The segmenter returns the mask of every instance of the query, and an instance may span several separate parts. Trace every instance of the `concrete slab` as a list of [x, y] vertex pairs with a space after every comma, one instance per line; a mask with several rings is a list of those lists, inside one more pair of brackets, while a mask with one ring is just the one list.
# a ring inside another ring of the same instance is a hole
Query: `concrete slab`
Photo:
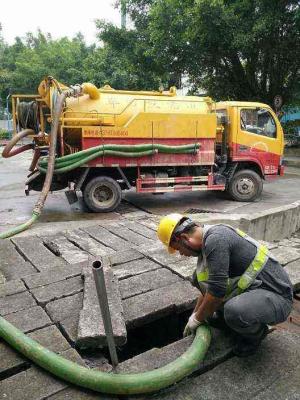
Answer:
[[284, 266], [289, 263], [298, 259], [300, 259], [300, 250], [297, 250], [293, 248], [288, 248], [284, 246], [280, 247], [277, 248], [272, 250], [271, 253], [276, 257], [280, 264]]
[[299, 395], [300, 391], [300, 365], [291, 371], [288, 371], [285, 375], [280, 377], [273, 382], [270, 387], [260, 393], [256, 397], [255, 395], [255, 400], [284, 400], [282, 399], [289, 400], [298, 400], [300, 397]]
[[118, 236], [134, 245], [138, 246], [143, 245], [151, 246], [154, 242], [153, 240], [142, 235], [132, 230], [127, 228], [126, 226], [116, 223], [107, 224], [103, 225], [100, 222], [100, 226], [102, 225], [106, 229]]
[[[234, 357], [211, 370], [201, 375], [182, 382], [171, 388], [165, 393], [159, 393], [153, 396], [154, 399], [171, 400], [175, 398], [179, 400], [189, 399], [190, 400], [220, 400], [224, 399], [224, 394], [228, 395], [231, 400], [252, 399], [266, 399], [264, 400], [279, 399], [294, 400], [299, 399], [299, 391], [294, 398], [295, 389], [299, 388], [299, 377], [295, 387], [291, 386], [289, 375], [294, 383], [297, 378], [297, 373], [299, 369], [300, 341], [300, 337], [284, 331], [276, 331], [268, 336], [263, 342], [259, 351], [255, 355], [245, 358], [238, 358]], [[283, 393], [283, 397], [278, 397], [278, 390]]]
[[[3, 263], [0, 267], [1, 273], [3, 274], [7, 281], [13, 280], [20, 279], [26, 276], [31, 275], [38, 272], [34, 266], [28, 262], [19, 262], [13, 261], [10, 263]], [[1, 251], [0, 249], [0, 253], [1, 255]]]
[[86, 366], [86, 365], [84, 361], [76, 350], [72, 348], [70, 348], [60, 353], [61, 356], [82, 366]]
[[[5, 342], [0, 342], [0, 379], [10, 376], [19, 371], [27, 365], [30, 366], [30, 361], [17, 352]], [[41, 345], [46, 347], [50, 350], [59, 353], [64, 351], [70, 348], [70, 344], [66, 340], [60, 332], [55, 326], [50, 326], [45, 328], [39, 329], [27, 335], [41, 344]]]
[[12, 242], [8, 239], [4, 239], [6, 240], [1, 240], [0, 245], [0, 252], [1, 256], [0, 261], [0, 270], [5, 269], [11, 265], [12, 264], [16, 264], [18, 263], [23, 264], [25, 263], [25, 259], [17, 252], [15, 247]]
[[[84, 288], [83, 307], [80, 313], [77, 336], [77, 346], [81, 348], [95, 348], [105, 346], [107, 346], [107, 342], [106, 335], [94, 280], [91, 267], [84, 269]], [[126, 343], [127, 335], [120, 292], [119, 290], [118, 281], [111, 268], [109, 268], [107, 262], [104, 261], [104, 276], [106, 285], [107, 297], [110, 310], [113, 333], [116, 345], [122, 345]]]
[[[25, 359], [22, 355], [18, 353], [14, 350], [5, 342], [0, 342], [0, 381], [18, 372], [22, 368], [27, 365], [28, 366], [30, 365], [29, 361]], [[0, 386], [1, 388], [1, 383]]]
[[106, 246], [111, 248], [117, 251], [118, 250], [125, 251], [123, 250], [128, 249], [131, 247], [129, 242], [126, 241], [115, 235], [104, 228], [99, 226], [94, 226], [82, 229], [86, 232], [93, 238]]
[[140, 221], [131, 221], [127, 219], [122, 219], [124, 220], [120, 221], [120, 224], [126, 227], [132, 231], [136, 233], [154, 241], [158, 240], [157, 236], [156, 231], [146, 226], [141, 224]]
[[[188, 337], [181, 339], [162, 348], [155, 348], [123, 362], [117, 367], [117, 372], [136, 373], [150, 371], [164, 366], [181, 356], [190, 346], [193, 340], [193, 336], [188, 336]], [[216, 365], [228, 358], [231, 353], [233, 341], [231, 336], [220, 331], [221, 330], [212, 329], [212, 341], [208, 352], [204, 360], [199, 364], [198, 371], [203, 371]]]
[[25, 291], [24, 292], [13, 294], [9, 296], [3, 297], [0, 302], [0, 313], [2, 316], [29, 308], [35, 306], [36, 306], [36, 302], [34, 298], [29, 292]]
[[28, 288], [31, 289], [57, 282], [64, 280], [67, 278], [72, 278], [72, 277], [81, 275], [83, 266], [86, 265], [86, 262], [80, 262], [82, 263], [68, 264], [64, 265], [66, 266], [54, 267], [44, 272], [38, 273], [24, 277], [23, 280]]
[[177, 274], [184, 279], [192, 280], [191, 279], [194, 271], [196, 267], [197, 262], [197, 258], [196, 257], [192, 257], [188, 258], [186, 256], [183, 260], [174, 263], [168, 264], [167, 268], [171, 270], [175, 273]]
[[158, 249], [157, 247], [145, 249], [144, 248], [140, 249], [141, 252], [154, 261], [162, 265], [167, 267], [171, 264], [176, 263], [185, 259], [186, 258], [177, 253], [171, 255], [166, 251], [165, 247], [160, 246]]
[[28, 336], [35, 340], [43, 346], [54, 352], [61, 353], [65, 351], [70, 348], [70, 345], [57, 327], [53, 325], [37, 330], [28, 334]]
[[112, 255], [116, 252], [109, 247], [105, 246], [91, 237], [85, 232], [82, 230], [74, 230], [70, 231], [67, 231], [65, 235], [71, 243], [83, 250], [87, 252], [95, 257], [100, 257], [105, 256]]
[[80, 310], [78, 309], [75, 315], [72, 315], [71, 317], [58, 321], [58, 324], [61, 330], [64, 334], [68, 341], [74, 347], [77, 341], [77, 337], [79, 318]]
[[61, 257], [70, 264], [79, 262], [83, 262], [88, 260], [88, 253], [82, 250], [81, 250], [72, 243], [64, 236], [60, 234], [55, 235], [46, 237], [41, 237], [46, 247], [52, 251], [56, 255]]
[[51, 324], [52, 323], [50, 319], [44, 310], [38, 306], [30, 308], [10, 314], [6, 315], [5, 319], [14, 325], [25, 333], [33, 331], [37, 329], [42, 328]]
[[[288, 239], [285, 239], [279, 242], [278, 245], [278, 246], [293, 247], [297, 249], [297, 247], [300, 251], [300, 241], [298, 242], [294, 240], [291, 239], [293, 239], [292, 237]], [[297, 239], [296, 237], [295, 239]]]
[[111, 400], [114, 398], [113, 397], [93, 392], [78, 388], [72, 386], [57, 393], [47, 398], [47, 400]]
[[148, 272], [126, 279], [121, 280], [119, 286], [121, 295], [123, 299], [129, 298], [155, 289], [167, 286], [180, 281], [179, 277], [165, 268], [160, 268], [160, 269], [153, 271]]
[[[67, 383], [54, 377], [54, 376], [39, 368], [32, 366], [32, 367], [8, 378], [3, 380], [0, 387], [0, 397], [11, 400], [43, 400], [67, 387]], [[78, 353], [73, 349], [69, 349], [61, 353], [62, 356], [81, 365], [85, 365]]]
[[20, 253], [22, 254], [24, 258], [36, 267], [39, 271], [43, 271], [48, 270], [49, 267], [65, 265], [67, 263], [61, 257], [57, 256], [50, 251], [44, 244], [41, 238], [37, 236], [31, 237], [19, 237], [11, 239]]
[[299, 290], [300, 288], [300, 258], [299, 260], [292, 262], [286, 265], [285, 266], [284, 268], [287, 272], [293, 285], [295, 290]]
[[21, 280], [17, 279], [16, 280], [12, 280], [4, 283], [0, 285], [0, 298], [14, 294], [23, 292], [27, 290], [24, 284]]
[[41, 400], [64, 389], [67, 385], [65, 382], [58, 380], [46, 372], [36, 367], [32, 367], [27, 370], [21, 372], [6, 379], [1, 382], [0, 391], [0, 397], [9, 400]]
[[38, 303], [42, 306], [51, 301], [65, 297], [73, 295], [77, 293], [82, 292], [83, 288], [83, 282], [81, 276], [77, 276], [68, 279], [47, 285], [32, 289], [31, 288], [31, 292], [34, 297]]
[[163, 317], [171, 313], [178, 312], [193, 308], [196, 300], [199, 295], [199, 291], [193, 287], [189, 282], [184, 281], [161, 288], [136, 296], [127, 299], [123, 301], [124, 313], [126, 324], [129, 328], [140, 326]]
[[123, 264], [113, 267], [113, 271], [116, 276], [120, 280], [127, 278], [144, 273], [149, 271], [153, 271], [158, 269], [162, 266], [148, 259], [144, 258], [143, 259], [137, 260]]
[[120, 251], [117, 252], [113, 255], [109, 257], [112, 267], [117, 265], [122, 264], [139, 259], [144, 258], [144, 255], [137, 251], [138, 250], [131, 249], [130, 250]]
[[46, 305], [46, 310], [48, 314], [51, 318], [53, 322], [61, 321], [68, 318], [73, 315], [77, 315], [79, 311], [82, 307], [83, 293], [79, 293], [74, 295], [70, 296], [50, 302]]

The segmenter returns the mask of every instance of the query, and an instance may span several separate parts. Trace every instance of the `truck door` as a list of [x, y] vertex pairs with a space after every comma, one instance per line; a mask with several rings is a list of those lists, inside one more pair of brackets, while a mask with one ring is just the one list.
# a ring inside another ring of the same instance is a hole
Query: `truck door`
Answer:
[[260, 165], [263, 173], [269, 175], [278, 174], [278, 168], [281, 162], [282, 150], [282, 133], [280, 125], [276, 117], [270, 109], [266, 107], [246, 107], [238, 107], [238, 119], [236, 151], [236, 158], [243, 160], [253, 161]]

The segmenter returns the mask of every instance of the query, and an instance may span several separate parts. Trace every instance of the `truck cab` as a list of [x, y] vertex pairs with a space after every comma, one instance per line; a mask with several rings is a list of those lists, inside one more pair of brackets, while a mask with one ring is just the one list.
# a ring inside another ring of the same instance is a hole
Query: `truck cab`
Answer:
[[[273, 110], [266, 104], [254, 102], [246, 102], [229, 101], [216, 103], [216, 112], [219, 120], [226, 120], [227, 130], [225, 134], [227, 159], [227, 173], [228, 191], [232, 198], [239, 201], [251, 201], [260, 194], [262, 187], [262, 180], [272, 178], [279, 175], [283, 175], [282, 159], [284, 144], [283, 131], [279, 121]], [[217, 141], [221, 147], [221, 136]], [[224, 132], [222, 136], [224, 138]]]

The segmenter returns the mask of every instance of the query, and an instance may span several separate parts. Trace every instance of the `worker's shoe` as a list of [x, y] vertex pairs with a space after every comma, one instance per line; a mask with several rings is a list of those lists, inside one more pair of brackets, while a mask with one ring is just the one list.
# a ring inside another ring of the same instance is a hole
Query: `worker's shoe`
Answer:
[[232, 350], [233, 354], [239, 357], [246, 357], [255, 354], [255, 353], [258, 349], [262, 341], [267, 335], [269, 332], [268, 326], [265, 326], [262, 331], [259, 337], [253, 338], [247, 338], [242, 336], [238, 336], [236, 345], [234, 346]]

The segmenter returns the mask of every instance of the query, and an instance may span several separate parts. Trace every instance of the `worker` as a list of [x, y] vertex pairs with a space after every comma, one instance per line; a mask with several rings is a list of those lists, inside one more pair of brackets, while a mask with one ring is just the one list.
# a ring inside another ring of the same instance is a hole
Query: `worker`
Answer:
[[293, 293], [292, 285], [286, 272], [267, 248], [240, 230], [224, 224], [202, 226], [191, 219], [180, 214], [171, 214], [162, 218], [157, 229], [158, 237], [171, 254], [177, 251], [184, 256], [193, 256], [198, 258], [197, 265], [192, 279], [193, 283], [201, 292], [194, 310], [189, 319], [184, 331], [184, 336], [194, 333], [198, 327], [206, 321], [214, 326], [225, 327], [235, 334], [236, 339], [233, 351], [235, 355], [242, 357], [254, 354], [269, 331], [268, 325], [275, 325], [286, 320], [292, 309]]

